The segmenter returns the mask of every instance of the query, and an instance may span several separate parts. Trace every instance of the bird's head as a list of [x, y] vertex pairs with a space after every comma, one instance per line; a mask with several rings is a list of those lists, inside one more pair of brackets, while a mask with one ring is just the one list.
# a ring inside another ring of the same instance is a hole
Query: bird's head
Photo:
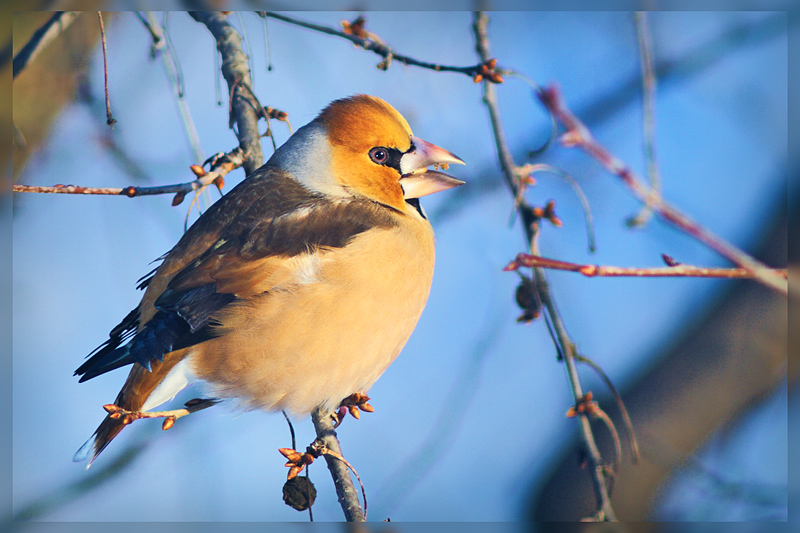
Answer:
[[428, 170], [429, 166], [464, 164], [462, 160], [450, 152], [414, 136], [405, 118], [384, 100], [366, 95], [357, 95], [335, 101], [325, 108], [315, 120], [297, 132], [273, 157], [273, 162], [293, 174], [301, 183], [314, 190], [337, 196], [352, 195], [366, 197], [404, 212], [414, 210], [406, 201], [454, 187], [465, 183], [437, 170]]

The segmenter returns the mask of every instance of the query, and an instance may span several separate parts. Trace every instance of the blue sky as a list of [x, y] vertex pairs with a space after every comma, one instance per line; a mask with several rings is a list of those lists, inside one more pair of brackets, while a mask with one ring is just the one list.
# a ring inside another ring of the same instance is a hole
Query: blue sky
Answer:
[[[518, 276], [500, 271], [524, 246], [518, 218], [510, 225], [513, 202], [502, 181], [480, 88], [465, 76], [394, 65], [385, 73], [374, 68], [380, 59], [343, 41], [274, 21], [268, 22], [272, 71], [267, 73], [260, 18], [242, 14], [252, 49], [255, 91], [262, 103], [287, 111], [295, 129], [311, 120], [330, 100], [362, 92], [385, 98], [407, 118], [416, 135], [459, 154], [468, 166], [451, 167], [451, 173], [482, 191], [456, 203], [447, 192], [423, 199], [437, 235], [437, 260], [432, 292], [422, 319], [403, 353], [371, 390], [376, 413], [345, 421], [339, 432], [343, 449], [367, 485], [371, 519], [477, 521], [521, 519], [526, 488], [545, 472], [576, 427], [564, 414], [571, 402], [566, 378], [543, 323], [517, 325], [513, 296]], [[127, 373], [121, 370], [79, 385], [71, 373], [141, 298], [134, 284], [181, 235], [188, 201], [174, 209], [168, 196], [129, 199], [103, 196], [17, 195], [13, 233], [13, 415], [14, 510], [18, 511], [45, 496], [61, 500], [42, 520], [120, 520], [303, 520], [306, 516], [286, 507], [279, 497], [286, 470], [276, 448], [290, 445], [284, 417], [217, 407], [180, 420], [168, 433], [157, 422], [139, 421], [114, 441], [89, 472], [100, 469], [133, 444], [144, 447], [129, 469], [96, 491], [73, 497], [64, 489], [89, 475], [70, 458], [103, 418], [102, 405], [113, 401]], [[695, 76], [660, 87], [656, 104], [657, 150], [665, 197], [714, 231], [742, 247], [752, 246], [787, 185], [787, 39], [785, 33], [733, 51]], [[573, 339], [622, 387], [649, 366], [662, 345], [722, 290], [723, 281], [592, 279], [556, 272], [549, 274], [554, 293]], [[634, 27], [629, 13], [492, 13], [491, 50], [502, 66], [519, 70], [541, 84], [556, 82], [575, 111], [639, 75]], [[623, 222], [639, 205], [620, 184], [584, 155], [555, 145], [539, 160], [565, 169], [579, 181], [592, 206], [599, 251], [590, 256], [579, 202], [564, 181], [543, 174], [527, 196], [536, 206], [554, 198], [564, 228], [545, 227], [540, 241], [544, 255], [565, 260], [624, 266], [659, 266], [661, 252], [688, 264], [724, 266], [723, 259], [659, 221], [633, 232]], [[162, 61], [149, 59], [150, 36], [132, 13], [122, 13], [108, 24], [109, 76], [116, 143], [144, 170], [152, 186], [191, 180], [187, 165], [194, 163]], [[133, 182], [103, 147], [102, 71], [99, 49], [90, 70], [95, 105], [75, 104], [64, 109], [47, 144], [33, 156], [18, 182], [119, 187]], [[214, 44], [209, 32], [182, 12], [169, 14], [169, 34], [183, 72], [186, 98], [206, 156], [235, 147], [236, 139], [227, 126], [227, 97], [216, 106]], [[470, 12], [383, 13], [368, 13], [368, 28], [405, 55], [451, 65], [475, 65]], [[676, 58], [736, 24], [761, 20], [767, 13], [652, 13], [650, 19], [656, 59]], [[763, 408], [769, 423], [759, 423], [729, 451], [771, 483], [786, 484], [786, 408], [778, 399]], [[497, 89], [508, 139], [518, 163], [545, 138], [549, 120], [525, 83], [511, 78]], [[641, 111], [638, 97], [592, 128], [597, 139], [643, 174]], [[315, 465], [311, 472], [319, 493], [314, 516], [327, 521], [342, 517], [326, 469]], [[298, 17], [334, 26], [356, 14], [307, 12]], [[295, 423], [300, 444], [314, 440], [309, 419]], [[279, 144], [289, 136], [284, 124], [271, 124]], [[100, 491], [137, 506], [110, 506]], [[691, 509], [691, 503], [672, 496], [669, 509]], [[501, 468], [508, 453], [520, 460], [514, 469]], [[228, 189], [244, 177], [240, 169], [226, 178]], [[176, 403], [195, 397], [189, 390]]]

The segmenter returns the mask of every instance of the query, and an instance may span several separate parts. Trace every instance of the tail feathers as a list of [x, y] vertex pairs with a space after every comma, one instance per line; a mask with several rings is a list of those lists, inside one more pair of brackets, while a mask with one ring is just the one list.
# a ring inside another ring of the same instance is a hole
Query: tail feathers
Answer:
[[81, 447], [73, 456], [73, 462], [82, 462], [88, 460], [86, 467], [87, 470], [97, 457], [106, 447], [122, 430], [125, 426], [120, 419], [113, 419], [107, 416], [94, 433]]

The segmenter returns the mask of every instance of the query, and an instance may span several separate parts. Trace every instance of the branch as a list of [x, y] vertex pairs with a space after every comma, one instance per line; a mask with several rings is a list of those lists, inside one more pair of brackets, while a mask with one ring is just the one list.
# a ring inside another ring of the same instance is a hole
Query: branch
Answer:
[[[533, 268], [534, 275], [541, 300], [552, 320], [559, 350], [563, 357], [567, 370], [575, 404], [579, 403], [584, 397], [576, 367], [574, 345], [567, 333], [550, 292], [544, 272], [538, 268]], [[614, 521], [615, 517], [610, 501], [602, 460], [594, 438], [587, 413], [578, 413], [582, 438], [591, 470], [591, 474], [599, 509], [598, 514], [603, 520]], [[491, 83], [483, 82], [483, 100], [489, 111], [491, 121], [501, 167], [507, 183], [513, 195], [517, 197], [516, 167], [507, 144], [499, 113], [494, 87]], [[476, 12], [474, 20], [473, 29], [476, 40], [476, 49], [483, 62], [490, 57], [489, 44], [486, 28], [489, 19], [483, 12]], [[527, 237], [532, 249], [536, 248], [534, 227], [524, 219], [530, 216], [524, 204], [520, 204], [519, 209], [522, 216]]]
[[[647, 162], [647, 172], [651, 187], [659, 194], [661, 193], [661, 180], [656, 158], [655, 137], [655, 104], [656, 80], [652, 57], [652, 47], [647, 16], [647, 12], [635, 12], [634, 17], [642, 74], [643, 126], [644, 156]], [[644, 205], [636, 216], [629, 218], [627, 222], [629, 227], [638, 227], [644, 225], [651, 217], [652, 211], [648, 206]]]
[[221, 190], [224, 185], [224, 176], [233, 170], [242, 166], [243, 162], [240, 149], [236, 148], [231, 152], [219, 158], [217, 162], [211, 165], [215, 168], [211, 172], [206, 172], [200, 167], [194, 164], [190, 168], [199, 177], [195, 181], [170, 185], [147, 187], [128, 186], [121, 188], [100, 188], [58, 184], [54, 186], [36, 186], [13, 184], [12, 192], [54, 193], [67, 194], [100, 195], [116, 195], [132, 197], [175, 193], [172, 206], [180, 204], [187, 193], [201, 189], [213, 183]]
[[229, 87], [230, 98], [231, 118], [237, 124], [236, 133], [243, 154], [245, 174], [250, 175], [263, 164], [260, 136], [258, 130], [259, 106], [252, 100], [252, 91], [242, 90], [242, 87], [251, 88], [251, 80], [247, 57], [241, 48], [241, 38], [235, 28], [231, 26], [221, 12], [190, 12], [191, 17], [206, 26], [215, 38], [218, 49], [222, 57], [222, 73]]
[[107, 53], [105, 31], [103, 19], [101, 10], [97, 12], [99, 23], [103, 60], [104, 82], [105, 100], [107, 120], [107, 125], [112, 127], [117, 121], [113, 117], [111, 113], [109, 91], [108, 76]]
[[78, 12], [68, 11], [57, 12], [40, 28], [36, 31], [28, 42], [13, 58], [13, 78], [15, 79], [38, 54], [42, 49], [64, 31], [74, 20], [78, 16]]
[[[709, 268], [678, 264], [673, 266], [653, 268], [644, 268], [605, 266], [586, 264], [579, 264], [541, 257], [524, 253], [521, 253], [503, 269], [507, 271], [516, 270], [520, 267], [540, 267], [555, 270], [578, 272], [587, 277], [690, 277], [740, 279], [751, 279], [755, 276], [751, 271], [739, 268]], [[788, 269], [773, 269], [772, 271], [783, 278], [788, 280]]]
[[345, 515], [345, 519], [349, 522], [364, 522], [366, 518], [358, 499], [358, 493], [351, 479], [346, 462], [340, 459], [342, 454], [330, 414], [318, 408], [311, 414], [317, 437], [327, 449], [335, 453], [338, 457], [325, 453], [326, 462], [333, 478], [338, 498]]
[[[439, 72], [452, 72], [464, 74], [472, 78], [479, 75], [486, 76], [487, 72], [483, 67], [491, 58], [485, 58], [483, 62], [473, 66], [460, 67], [444, 65], [422, 61], [409, 56], [397, 53], [373, 34], [366, 32], [361, 27], [353, 33], [348, 33], [331, 27], [308, 22], [274, 12], [263, 12], [264, 16], [333, 36], [345, 39], [357, 46], [381, 56], [384, 60], [377, 66], [383, 70], [387, 69], [392, 60], [398, 61], [407, 66], [414, 66]], [[496, 83], [493, 79], [497, 76], [490, 74], [487, 78]]]
[[550, 86], [539, 93], [539, 97], [546, 107], [554, 114], [567, 130], [561, 138], [563, 144], [568, 147], [577, 146], [594, 158], [611, 173], [619, 177], [635, 196], [651, 208], [662, 218], [685, 233], [695, 238], [741, 267], [751, 272], [754, 279], [784, 295], [788, 295], [788, 283], [768, 267], [705, 228], [660, 198], [656, 191], [645, 185], [635, 172], [612, 154], [594, 138], [589, 130], [566, 106], [560, 91], [557, 86]]

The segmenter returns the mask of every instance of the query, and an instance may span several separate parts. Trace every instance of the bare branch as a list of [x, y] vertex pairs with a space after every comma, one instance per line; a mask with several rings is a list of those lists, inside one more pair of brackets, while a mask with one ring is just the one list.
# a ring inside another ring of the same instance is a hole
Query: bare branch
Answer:
[[[655, 104], [656, 82], [652, 56], [652, 47], [647, 16], [647, 12], [635, 12], [634, 17], [642, 74], [644, 155], [647, 162], [647, 172], [650, 185], [659, 195], [661, 191], [661, 180], [656, 158], [655, 139]], [[637, 215], [628, 219], [627, 223], [631, 228], [645, 225], [652, 215], [652, 210], [645, 204]]]
[[[345, 515], [345, 519], [349, 522], [362, 522], [367, 519], [358, 500], [358, 494], [350, 476], [346, 464], [334, 456], [327, 454], [325, 456], [326, 462], [333, 478], [338, 498]], [[330, 414], [318, 408], [311, 415], [317, 436], [327, 449], [341, 457], [342, 454]]]
[[788, 283], [769, 268], [702, 226], [680, 211], [660, 198], [654, 190], [646, 186], [635, 172], [612, 154], [594, 138], [588, 128], [567, 108], [560, 91], [557, 86], [550, 86], [540, 93], [541, 100], [556, 116], [567, 130], [561, 139], [564, 145], [570, 147], [577, 146], [594, 158], [611, 173], [619, 177], [637, 198], [649, 206], [662, 218], [685, 233], [695, 238], [739, 266], [750, 271], [755, 279], [782, 294], [788, 294]]
[[95, 195], [116, 195], [133, 197], [174, 193], [173, 205], [179, 205], [186, 194], [203, 188], [213, 183], [220, 189], [224, 186], [223, 177], [231, 171], [242, 166], [242, 157], [238, 148], [220, 158], [213, 171], [205, 172], [200, 166], [192, 165], [192, 170], [199, 178], [187, 183], [150, 187], [143, 187], [129, 186], [121, 188], [99, 188], [70, 185], [36, 186], [14, 184], [11, 188], [13, 192], [49, 193]]
[[259, 110], [251, 95], [251, 91], [243, 91], [242, 86], [250, 88], [252, 83], [247, 58], [242, 49], [241, 38], [236, 30], [228, 22], [222, 12], [189, 12], [193, 18], [207, 27], [214, 37], [223, 60], [221, 70], [232, 95], [231, 102], [232, 117], [235, 117], [236, 131], [244, 157], [244, 170], [248, 176], [263, 164], [263, 160], [260, 137], [257, 125]]
[[[755, 279], [755, 274], [747, 269], [737, 268], [710, 268], [679, 264], [675, 266], [648, 268], [605, 266], [572, 263], [524, 253], [519, 253], [515, 259], [503, 269], [507, 271], [515, 270], [520, 267], [540, 267], [555, 270], [578, 272], [587, 277], [689, 277], [739, 279]], [[768, 269], [783, 278], [788, 280], [788, 269]]]
[[[539, 295], [543, 305], [548, 311], [558, 343], [558, 347], [566, 365], [573, 396], [576, 404], [584, 397], [575, 362], [574, 344], [569, 337], [550, 293], [544, 273], [540, 268], [534, 268], [534, 274]], [[608, 492], [602, 460], [586, 413], [580, 413], [578, 417], [582, 437], [586, 450], [591, 469], [591, 474], [599, 509], [598, 515], [605, 520], [614, 521], [615, 517]], [[516, 167], [507, 144], [499, 113], [494, 87], [491, 83], [484, 82], [483, 87], [484, 101], [489, 111], [499, 159], [506, 181], [513, 195], [517, 198], [518, 188], [516, 176]], [[484, 12], [476, 12], [474, 19], [473, 29], [476, 40], [476, 50], [483, 61], [490, 57], [488, 36], [486, 30], [488, 19]], [[524, 219], [531, 217], [524, 204], [520, 204], [519, 209], [523, 218], [526, 235], [533, 251], [536, 246], [533, 226]]]
[[485, 58], [484, 62], [473, 66], [461, 67], [444, 65], [422, 61], [396, 52], [386, 44], [367, 32], [365, 37], [335, 29], [331, 27], [315, 24], [274, 12], [264, 12], [266, 17], [272, 18], [319, 32], [345, 39], [366, 50], [371, 51], [382, 57], [384, 61], [379, 65], [384, 71], [392, 60], [400, 62], [408, 66], [414, 66], [439, 72], [452, 72], [464, 74], [472, 78], [485, 74], [481, 67], [491, 58]]
[[113, 117], [111, 112], [110, 103], [108, 83], [108, 76], [107, 53], [105, 31], [102, 12], [98, 11], [97, 13], [99, 22], [103, 60], [104, 80], [105, 100], [107, 119], [107, 125], [112, 127], [117, 121]]
[[594, 369], [609, 389], [616, 402], [622, 416], [629, 439], [629, 445], [632, 455], [632, 461], [635, 465], [641, 459], [638, 443], [628, 411], [621, 397], [613, 383], [602, 368], [596, 363], [588, 357], [576, 353], [576, 360], [589, 366]]

